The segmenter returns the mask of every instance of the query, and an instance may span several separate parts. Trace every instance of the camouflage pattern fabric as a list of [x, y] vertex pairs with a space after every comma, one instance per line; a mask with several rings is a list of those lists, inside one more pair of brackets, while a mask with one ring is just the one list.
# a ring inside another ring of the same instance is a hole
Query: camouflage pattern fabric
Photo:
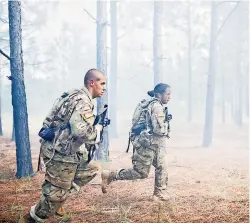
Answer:
[[[56, 211], [63, 205], [68, 197], [74, 189], [72, 185], [73, 182], [80, 186], [83, 186], [90, 182], [97, 174], [98, 170], [98, 166], [94, 164], [86, 164], [87, 158], [79, 154], [79, 158], [80, 162], [79, 164], [63, 162], [59, 161], [51, 160], [46, 166], [46, 175], [45, 180], [42, 186], [42, 197], [38, 203], [35, 208], [35, 213], [39, 218], [46, 219], [50, 216], [55, 215]], [[45, 163], [49, 160], [45, 158], [44, 161]]]
[[166, 189], [168, 179], [167, 166], [166, 140], [167, 130], [167, 125], [164, 121], [165, 117], [163, 105], [157, 100], [155, 100], [147, 106], [147, 117], [143, 117], [147, 122], [149, 128], [153, 134], [148, 134], [144, 132], [139, 135], [135, 137], [131, 140], [134, 148], [134, 153], [132, 159], [133, 168], [129, 169], [123, 169], [118, 172], [115, 180], [131, 180], [147, 178], [152, 164], [155, 168], [155, 192], [157, 192]]
[[116, 178], [116, 180], [131, 180], [142, 179], [147, 178], [150, 171], [152, 164], [155, 168], [155, 184], [154, 188], [155, 192], [166, 189], [167, 181], [168, 181], [167, 164], [167, 155], [163, 149], [159, 148], [154, 148], [154, 150], [146, 148], [140, 147], [141, 148], [136, 148], [134, 153], [132, 157], [132, 161], [133, 167], [130, 169], [123, 169], [118, 172]]
[[94, 108], [91, 96], [86, 88], [77, 91], [71, 99], [66, 102], [69, 106], [62, 104], [60, 105], [62, 110], [57, 113], [53, 110], [46, 118], [44, 125], [53, 118], [52, 115], [56, 115], [63, 118], [63, 114], [69, 114], [68, 109], [72, 110], [72, 114], [69, 120], [70, 127], [56, 133], [55, 139], [52, 143], [41, 139], [41, 147], [42, 155], [46, 167], [45, 180], [42, 186], [42, 197], [35, 207], [35, 214], [38, 218], [46, 219], [50, 216], [55, 214], [58, 209], [62, 206], [74, 188], [74, 185], [83, 186], [92, 180], [97, 174], [98, 170], [98, 166], [92, 163], [87, 164], [87, 153], [80, 152], [80, 147], [86, 143], [89, 144], [97, 144], [100, 140], [100, 130], [95, 128], [93, 124], [95, 117], [93, 113]]

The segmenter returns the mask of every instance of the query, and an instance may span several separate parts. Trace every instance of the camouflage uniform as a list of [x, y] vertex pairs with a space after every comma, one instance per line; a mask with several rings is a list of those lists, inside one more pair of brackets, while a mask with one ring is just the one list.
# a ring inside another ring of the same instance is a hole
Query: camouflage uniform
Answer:
[[[100, 138], [100, 131], [96, 128], [92, 126], [95, 118], [93, 111], [94, 107], [91, 96], [87, 89], [84, 88], [69, 94], [74, 96], [67, 103], [72, 103], [67, 107], [71, 109], [74, 106], [72, 114], [69, 120], [70, 127], [58, 132], [55, 137], [55, 140], [52, 142], [41, 140], [41, 148], [42, 154], [46, 167], [45, 180], [42, 186], [42, 197], [38, 204], [32, 207], [30, 213], [31, 217], [37, 221], [42, 222], [50, 216], [54, 215], [58, 209], [62, 207], [67, 198], [74, 189], [79, 190], [81, 185], [82, 186], [90, 182], [96, 175], [99, 168], [95, 165], [87, 163], [87, 156], [79, 149], [82, 144], [94, 144], [99, 142]], [[58, 116], [62, 117], [61, 113], [66, 113], [64, 107], [61, 107]], [[46, 120], [48, 121], [53, 112], [52, 110], [45, 120], [43, 125], [46, 125]]]
[[134, 152], [132, 158], [133, 168], [129, 169], [122, 169], [115, 172], [109, 174], [109, 179], [105, 183], [105, 174], [103, 174], [103, 192], [106, 193], [105, 187], [112, 181], [119, 180], [129, 180], [142, 179], [147, 178], [152, 164], [155, 168], [155, 177], [154, 194], [156, 195], [162, 192], [166, 188], [168, 177], [167, 171], [166, 148], [165, 142], [166, 142], [167, 129], [167, 125], [164, 121], [165, 117], [164, 108], [160, 101], [156, 99], [151, 99], [150, 103], [148, 100], [144, 102], [147, 106], [146, 116], [140, 118], [145, 120], [150, 131], [151, 130], [153, 134], [147, 134], [147, 132], [142, 132], [139, 136], [131, 137], [131, 141], [133, 145]]

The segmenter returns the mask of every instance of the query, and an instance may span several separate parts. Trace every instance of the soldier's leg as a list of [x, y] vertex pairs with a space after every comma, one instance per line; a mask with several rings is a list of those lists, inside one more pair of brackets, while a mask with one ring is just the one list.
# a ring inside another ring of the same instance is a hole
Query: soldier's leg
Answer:
[[87, 158], [86, 160], [83, 156], [79, 156], [81, 161], [80, 160], [80, 164], [77, 167], [76, 173], [74, 178], [74, 182], [79, 186], [83, 186], [90, 182], [98, 173], [99, 169], [100, 171], [100, 166], [97, 162], [92, 160], [90, 163], [87, 163]]
[[[77, 169], [77, 164], [72, 163], [68, 163], [52, 160], [46, 164], [46, 168], [45, 181], [42, 186], [42, 192], [43, 196], [36, 206], [31, 207], [30, 214], [32, 218], [38, 221], [42, 219], [46, 219], [55, 214], [59, 208], [61, 208], [63, 204], [66, 200], [70, 193], [72, 187], [72, 183]], [[47, 161], [45, 158], [45, 162]]]
[[56, 211], [63, 205], [67, 198], [69, 194], [69, 190], [54, 186], [49, 182], [45, 181], [42, 186], [42, 191], [43, 195], [41, 199], [38, 203], [38, 204], [32, 207], [31, 206], [30, 214], [33, 219], [39, 221], [39, 219], [47, 219], [51, 216], [55, 215]]
[[142, 179], [147, 178], [153, 161], [154, 155], [154, 151], [153, 151], [149, 149], [140, 147], [140, 148], [135, 149], [132, 159], [133, 168], [127, 169], [122, 169], [118, 171], [116, 176], [116, 180], [129, 180]]
[[103, 171], [102, 176], [102, 192], [105, 193], [107, 192], [107, 187], [112, 181], [119, 180], [131, 180], [142, 179], [147, 178], [150, 171], [150, 168], [152, 164], [154, 156], [154, 151], [153, 151], [149, 149], [140, 147], [135, 149], [134, 153], [132, 158], [133, 168], [127, 169], [122, 169], [112, 172], [114, 171], [109, 171], [107, 170]]
[[161, 192], [164, 190], [166, 190], [168, 178], [167, 165], [167, 155], [165, 151], [163, 149], [159, 148], [155, 150], [155, 156], [153, 161], [153, 165], [155, 168], [155, 177], [154, 194], [157, 195], [162, 194]]

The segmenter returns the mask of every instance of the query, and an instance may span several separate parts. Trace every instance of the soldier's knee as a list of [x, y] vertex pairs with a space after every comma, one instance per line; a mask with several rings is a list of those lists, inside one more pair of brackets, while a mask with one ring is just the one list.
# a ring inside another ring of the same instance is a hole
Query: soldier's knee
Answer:
[[90, 182], [91, 180], [95, 178], [95, 177], [98, 173], [98, 172], [101, 168], [100, 164], [99, 164], [95, 162], [91, 162], [88, 166], [87, 168], [82, 168], [84, 169], [79, 168], [76, 170], [75, 179], [74, 177], [74, 182], [79, 186], [83, 186]]
[[147, 178], [149, 174], [150, 166], [146, 165], [135, 165], [133, 169], [138, 173], [138, 179], [143, 179]]
[[140, 171], [139, 172], [137, 171], [139, 175], [139, 179], [144, 179], [148, 177], [148, 172], [144, 172]]

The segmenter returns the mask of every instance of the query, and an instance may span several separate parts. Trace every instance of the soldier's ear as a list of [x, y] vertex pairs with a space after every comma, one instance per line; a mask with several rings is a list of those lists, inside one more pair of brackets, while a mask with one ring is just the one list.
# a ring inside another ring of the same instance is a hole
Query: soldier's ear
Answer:
[[161, 98], [161, 94], [160, 93], [156, 93], [156, 95], [154, 95], [158, 98]]
[[90, 80], [89, 83], [90, 86], [93, 86], [94, 84], [94, 80]]

